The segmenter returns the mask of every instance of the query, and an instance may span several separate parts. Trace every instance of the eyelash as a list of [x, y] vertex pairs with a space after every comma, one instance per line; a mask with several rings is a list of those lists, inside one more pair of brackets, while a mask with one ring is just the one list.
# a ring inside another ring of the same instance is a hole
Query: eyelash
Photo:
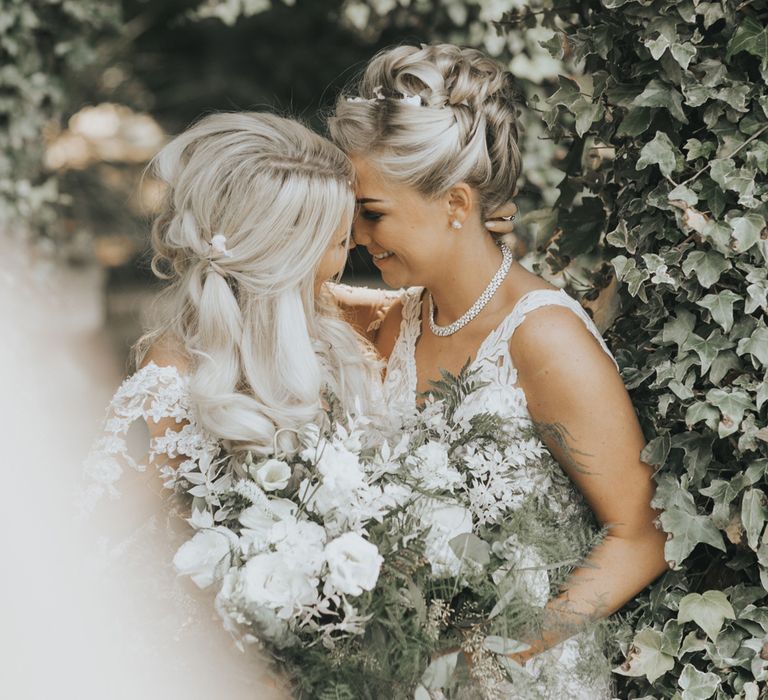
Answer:
[[360, 215], [364, 219], [371, 221], [376, 221], [380, 220], [383, 214], [366, 210], [363, 210]]

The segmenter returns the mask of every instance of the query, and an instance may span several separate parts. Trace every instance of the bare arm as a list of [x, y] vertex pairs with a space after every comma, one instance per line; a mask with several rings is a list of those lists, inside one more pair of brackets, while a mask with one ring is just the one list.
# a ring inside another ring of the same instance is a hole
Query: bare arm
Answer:
[[546, 604], [549, 622], [540, 639], [526, 641], [532, 649], [511, 657], [521, 662], [571, 636], [584, 621], [606, 617], [620, 608], [668, 568], [664, 555], [665, 533], [652, 524], [658, 513], [649, 506], [655, 489], [651, 468], [639, 459], [645, 441], [627, 392], [612, 362], [585, 328], [583, 322], [570, 311], [561, 307], [546, 307], [531, 314], [517, 330], [510, 344], [511, 355], [519, 373], [518, 380], [526, 395], [530, 412], [547, 446], [585, 498], [600, 523], [609, 529], [607, 536], [589, 555], [582, 566], [574, 570], [560, 594]]
[[346, 319], [357, 331], [371, 342], [375, 342], [379, 326], [387, 311], [400, 296], [402, 292], [395, 290], [374, 289], [333, 283], [327, 283], [327, 287], [342, 310]]

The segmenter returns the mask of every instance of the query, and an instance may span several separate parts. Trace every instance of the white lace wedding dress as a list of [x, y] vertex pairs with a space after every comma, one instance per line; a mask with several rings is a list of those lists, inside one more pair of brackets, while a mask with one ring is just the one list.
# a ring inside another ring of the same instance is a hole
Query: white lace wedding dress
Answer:
[[[583, 632], [533, 657], [517, 671], [511, 682], [505, 682], [497, 689], [498, 697], [519, 700], [605, 700], [612, 697], [610, 669], [591, 632]], [[471, 367], [478, 371], [478, 379], [488, 383], [468, 398], [482, 405], [485, 396], [490, 405], [498, 405], [500, 398], [503, 405], [510, 407], [516, 419], [530, 426], [531, 420], [523, 390], [516, 385], [517, 373], [509, 354], [509, 342], [515, 330], [533, 310], [546, 305], [559, 305], [570, 309], [580, 317], [606, 353], [611, 354], [593, 323], [579, 303], [562, 291], [536, 290], [522, 297], [508, 316], [489, 334], [481, 345]], [[400, 332], [388, 362], [384, 388], [386, 399], [391, 408], [400, 405], [412, 407], [417, 400], [417, 370], [415, 360], [415, 349], [422, 325], [421, 319], [423, 288], [410, 288], [404, 294]], [[561, 483], [551, 483], [541, 498], [561, 515], [589, 521], [591, 514], [581, 494], [565, 477]], [[480, 694], [467, 687], [459, 695], [463, 698], [478, 698]], [[587, 658], [591, 661], [581, 668], [579, 664]]]
[[[99, 697], [187, 698], [193, 700], [216, 697], [238, 700], [287, 698], [255, 647], [237, 648], [215, 611], [213, 587], [200, 591], [187, 576], [178, 576], [172, 562], [178, 547], [195, 533], [186, 520], [189, 507], [161, 484], [172, 486], [177, 478], [199, 465], [212, 465], [220, 445], [199, 426], [188, 390], [188, 380], [174, 368], [149, 363], [124, 381], [110, 402], [103, 430], [86, 463], [86, 483], [81, 500], [83, 536], [92, 542], [88, 568], [82, 572], [84, 584], [94, 591], [92, 599], [107, 610], [103, 615], [104, 633], [124, 657], [124, 673], [144, 677], [140, 694], [128, 690], [136, 685], [118, 676], [112, 688]], [[180, 430], [167, 430], [165, 436], [150, 440], [145, 421], [175, 418]]]

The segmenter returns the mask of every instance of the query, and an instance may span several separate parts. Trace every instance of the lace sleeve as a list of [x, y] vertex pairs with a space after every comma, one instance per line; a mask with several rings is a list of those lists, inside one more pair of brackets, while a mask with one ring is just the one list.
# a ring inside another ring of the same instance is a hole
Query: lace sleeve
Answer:
[[[100, 436], [92, 447], [85, 464], [86, 485], [82, 506], [85, 511], [90, 511], [105, 492], [114, 498], [120, 497], [116, 485], [126, 466], [143, 472], [149, 463], [157, 467], [165, 487], [173, 490], [180, 478], [207, 464], [211, 464], [219, 451], [218, 442], [200, 428], [190, 401], [187, 378], [172, 366], [159, 366], [151, 362], [124, 381], [111, 400]], [[129, 447], [129, 432], [134, 424], [141, 419], [148, 425], [169, 419], [177, 425], [167, 428], [163, 435], [150, 438], [141, 458], [134, 458]]]

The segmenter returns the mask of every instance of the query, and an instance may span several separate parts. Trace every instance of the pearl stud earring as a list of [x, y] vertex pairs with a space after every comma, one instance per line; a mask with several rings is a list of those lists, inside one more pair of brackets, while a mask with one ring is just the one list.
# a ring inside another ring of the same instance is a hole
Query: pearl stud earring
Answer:
[[453, 220], [451, 223], [452, 228], [457, 230], [462, 228], [462, 224], [461, 222], [457, 220]]

